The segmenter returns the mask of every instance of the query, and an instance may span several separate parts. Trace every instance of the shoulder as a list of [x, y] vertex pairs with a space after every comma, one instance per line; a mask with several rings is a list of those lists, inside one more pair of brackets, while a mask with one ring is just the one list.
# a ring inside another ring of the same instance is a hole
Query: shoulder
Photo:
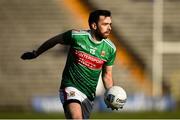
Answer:
[[72, 36], [77, 35], [89, 35], [89, 31], [87, 30], [81, 30], [73, 29], [71, 30]]
[[103, 39], [103, 40], [107, 45], [108, 46], [112, 49], [113, 49], [114, 52], [116, 52], [116, 47], [113, 42], [109, 39]]

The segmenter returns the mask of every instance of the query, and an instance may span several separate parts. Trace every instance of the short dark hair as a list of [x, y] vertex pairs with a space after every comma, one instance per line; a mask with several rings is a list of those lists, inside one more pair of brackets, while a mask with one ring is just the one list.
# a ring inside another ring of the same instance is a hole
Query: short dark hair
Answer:
[[91, 12], [89, 16], [88, 22], [89, 24], [90, 29], [91, 28], [91, 24], [95, 22], [96, 23], [97, 23], [99, 19], [99, 15], [100, 16], [110, 17], [111, 16], [111, 12], [108, 10], [96, 10], [92, 12]]

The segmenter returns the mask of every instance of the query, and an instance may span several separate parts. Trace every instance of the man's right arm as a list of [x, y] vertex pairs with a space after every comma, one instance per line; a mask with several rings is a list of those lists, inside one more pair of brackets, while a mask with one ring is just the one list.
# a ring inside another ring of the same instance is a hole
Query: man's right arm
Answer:
[[27, 52], [22, 54], [21, 59], [25, 60], [32, 59], [36, 58], [37, 57], [44, 52], [53, 47], [57, 44], [63, 44], [64, 43], [63, 36], [64, 32], [63, 34], [60, 34], [52, 38], [51, 38], [43, 43], [37, 50], [33, 50], [32, 52]]

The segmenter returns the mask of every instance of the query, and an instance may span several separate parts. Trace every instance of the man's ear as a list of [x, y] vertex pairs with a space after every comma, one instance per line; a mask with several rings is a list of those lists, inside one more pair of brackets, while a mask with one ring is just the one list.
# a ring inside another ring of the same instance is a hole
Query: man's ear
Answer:
[[97, 26], [95, 22], [91, 24], [92, 29], [96, 30], [97, 28]]

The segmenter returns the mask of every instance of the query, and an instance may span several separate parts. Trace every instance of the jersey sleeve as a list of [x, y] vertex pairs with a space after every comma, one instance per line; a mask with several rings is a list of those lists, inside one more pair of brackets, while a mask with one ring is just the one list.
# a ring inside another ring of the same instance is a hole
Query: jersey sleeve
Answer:
[[113, 53], [109, 58], [107, 62], [106, 61], [105, 66], [112, 66], [114, 63], [116, 56], [116, 51], [114, 52]]
[[63, 33], [62, 35], [63, 39], [63, 43], [61, 44], [67, 45], [71, 45], [72, 43], [72, 30], [70, 30], [68, 31]]

